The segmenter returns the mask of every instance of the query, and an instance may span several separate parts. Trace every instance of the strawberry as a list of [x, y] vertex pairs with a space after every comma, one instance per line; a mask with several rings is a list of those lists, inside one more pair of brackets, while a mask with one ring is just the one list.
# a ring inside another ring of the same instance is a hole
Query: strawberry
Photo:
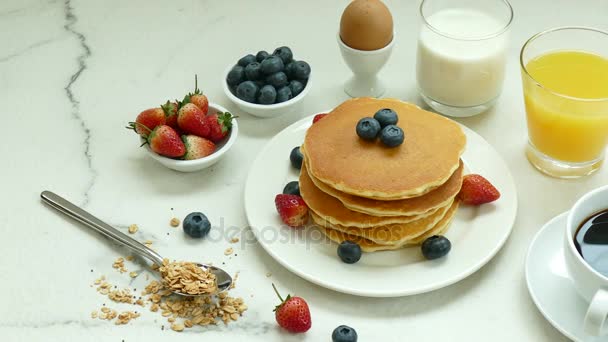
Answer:
[[192, 134], [197, 135], [201, 137], [208, 137], [210, 130], [208, 123], [205, 120], [205, 114], [195, 105], [191, 103], [183, 104], [178, 111], [178, 116], [177, 120], [179, 128], [183, 131], [188, 134]]
[[173, 158], [177, 158], [181, 157], [187, 152], [184, 144], [174, 129], [166, 125], [159, 125], [149, 135], [146, 142], [150, 147], [151, 150], [160, 155], [161, 155]]
[[188, 160], [199, 159], [211, 155], [215, 151], [216, 147], [214, 143], [204, 138], [194, 135], [183, 135], [181, 138], [185, 146], [186, 152], [182, 159]]
[[329, 114], [324, 113], [321, 113], [316, 115], [315, 115], [313, 119], [313, 124], [322, 119]]
[[191, 103], [196, 105], [206, 116], [208, 112], [209, 104], [207, 96], [202, 94], [202, 92], [198, 89], [197, 80], [197, 75], [195, 75], [195, 89], [193, 93], [187, 94], [181, 102], [182, 104]]
[[305, 225], [308, 219], [308, 208], [305, 202], [300, 196], [288, 194], [278, 194], [275, 198], [275, 206], [283, 222], [291, 227], [299, 227]]
[[168, 101], [164, 104], [160, 106], [163, 110], [165, 114], [166, 120], [166, 124], [173, 128], [178, 128], [177, 120], [178, 104], [175, 102], [172, 102]]
[[308, 331], [311, 327], [311, 317], [308, 305], [304, 299], [300, 297], [292, 297], [289, 294], [284, 301], [278, 292], [274, 284], [272, 284], [274, 291], [282, 302], [274, 308], [276, 322], [283, 328], [292, 333], [302, 333]]
[[477, 205], [492, 202], [500, 198], [500, 192], [486, 179], [480, 175], [476, 174], [469, 174], [464, 177], [461, 190], [460, 189], [459, 197], [464, 204]]
[[153, 108], [142, 111], [137, 117], [135, 122], [130, 122], [127, 128], [132, 129], [143, 137], [147, 137], [150, 132], [160, 125], [164, 125], [166, 123], [165, 112], [160, 108]]
[[205, 119], [209, 127], [210, 131], [208, 138], [212, 141], [216, 143], [225, 138], [232, 127], [232, 119], [234, 118], [231, 113], [227, 112], [221, 113], [207, 115]]

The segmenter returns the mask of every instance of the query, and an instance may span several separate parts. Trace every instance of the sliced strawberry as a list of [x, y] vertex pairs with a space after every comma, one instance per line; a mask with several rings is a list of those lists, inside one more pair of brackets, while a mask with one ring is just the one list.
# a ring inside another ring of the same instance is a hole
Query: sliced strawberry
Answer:
[[320, 114], [315, 115], [313, 119], [313, 124], [324, 118], [324, 117], [328, 115], [329, 114], [324, 113], [320, 113]]
[[295, 333], [302, 333], [307, 331], [311, 328], [312, 322], [309, 308], [305, 300], [300, 297], [292, 297], [289, 294], [284, 301], [280, 295], [274, 284], [272, 284], [275, 292], [281, 301], [281, 304], [275, 307], [275, 319], [280, 326], [290, 332]]
[[186, 153], [183, 157], [183, 159], [188, 160], [199, 159], [210, 155], [215, 152], [216, 148], [215, 144], [209, 140], [195, 135], [183, 135], [181, 138], [184, 144], [186, 149]]
[[140, 113], [137, 117], [135, 122], [130, 122], [127, 128], [133, 130], [141, 136], [145, 138], [150, 134], [150, 132], [160, 125], [164, 125], [166, 123], [166, 119], [165, 114], [162, 108], [152, 108], [144, 111]]
[[459, 197], [462, 201], [462, 203], [470, 205], [480, 205], [486, 203], [492, 202], [500, 198], [500, 192], [486, 179], [480, 175], [476, 174], [465, 175], [463, 179], [462, 187], [459, 194]]
[[151, 150], [158, 154], [172, 158], [178, 158], [183, 156], [186, 151], [184, 144], [175, 130], [169, 126], [165, 125], [160, 125], [153, 130], [147, 138], [147, 142], [150, 146]]
[[181, 106], [178, 112], [178, 125], [181, 130], [188, 134], [192, 134], [197, 135], [201, 137], [208, 137], [209, 133], [209, 126], [205, 120], [205, 114], [195, 105], [191, 103], [188, 103]]
[[308, 220], [308, 208], [305, 202], [300, 196], [287, 194], [278, 194], [275, 198], [275, 206], [283, 222], [291, 227], [299, 227], [305, 225]]

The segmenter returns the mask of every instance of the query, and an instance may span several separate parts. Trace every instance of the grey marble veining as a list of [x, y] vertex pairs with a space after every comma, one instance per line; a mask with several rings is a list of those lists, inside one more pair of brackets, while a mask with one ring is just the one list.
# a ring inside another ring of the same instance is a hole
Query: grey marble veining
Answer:
[[97, 176], [97, 172], [93, 167], [92, 155], [90, 151], [91, 131], [87, 125], [80, 112], [80, 104], [73, 90], [73, 88], [81, 75], [87, 68], [87, 60], [91, 55], [91, 50], [87, 43], [85, 35], [75, 29], [78, 19], [74, 12], [72, 5], [72, 0], [64, 0], [65, 24], [63, 28], [77, 39], [81, 52], [76, 58], [77, 64], [77, 70], [71, 75], [67, 84], [64, 89], [71, 104], [73, 118], [78, 121], [81, 128], [85, 136], [83, 143], [84, 145], [84, 155], [88, 167], [88, 171], [90, 175], [90, 179], [83, 194], [84, 199], [81, 205], [86, 206], [89, 201], [89, 195], [91, 190], [94, 185]]

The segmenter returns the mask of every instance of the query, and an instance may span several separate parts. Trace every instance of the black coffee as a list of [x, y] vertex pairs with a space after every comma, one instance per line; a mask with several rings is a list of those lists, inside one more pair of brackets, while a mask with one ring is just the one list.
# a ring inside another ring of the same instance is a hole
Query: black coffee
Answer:
[[603, 211], [593, 215], [582, 223], [578, 228], [574, 238], [575, 245], [579, 253], [588, 264], [594, 269], [603, 275], [608, 277], [608, 210]]

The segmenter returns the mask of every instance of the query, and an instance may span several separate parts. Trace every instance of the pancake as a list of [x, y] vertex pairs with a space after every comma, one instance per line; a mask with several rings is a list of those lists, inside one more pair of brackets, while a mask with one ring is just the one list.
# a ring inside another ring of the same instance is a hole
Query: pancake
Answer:
[[460, 190], [462, 183], [464, 166], [461, 160], [459, 168], [452, 175], [447, 182], [434, 190], [424, 195], [418, 197], [400, 200], [386, 201], [382, 201], [351, 195], [337, 190], [313, 177], [308, 174], [315, 185], [321, 190], [331, 196], [336, 198], [341, 201], [344, 206], [351, 210], [375, 216], [408, 216], [422, 214], [431, 210], [449, 205], [453, 200]]
[[355, 242], [360, 245], [361, 249], [365, 252], [372, 252], [386, 250], [394, 250], [409, 246], [419, 245], [420, 244], [429, 237], [436, 235], [443, 234], [448, 230], [457, 208], [459, 202], [455, 202], [456, 209], [455, 207], [452, 215], [447, 215], [432, 229], [418, 238], [411, 241], [408, 241], [401, 245], [383, 245], [361, 237], [349, 234], [336, 230], [320, 227], [320, 229], [328, 238], [337, 243], [347, 240]]
[[433, 229], [446, 215], [453, 215], [456, 210], [456, 206], [452, 203], [440, 209], [433, 214], [425, 218], [407, 223], [403, 224], [396, 224], [374, 227], [375, 228], [364, 229], [331, 224], [322, 217], [311, 211], [311, 217], [316, 224], [323, 227], [343, 232], [350, 235], [359, 236], [379, 244], [386, 245], [401, 245], [418, 237]]
[[332, 224], [362, 228], [370, 228], [385, 225], [411, 222], [433, 214], [437, 210], [432, 210], [420, 215], [406, 216], [374, 216], [353, 211], [345, 207], [338, 199], [327, 194], [316, 187], [306, 171], [306, 159], [302, 167], [299, 180], [300, 192], [301, 196], [311, 210]]
[[[311, 126], [307, 131], [302, 151], [309, 163], [309, 170], [312, 176], [337, 190], [356, 196], [385, 200], [394, 200], [420, 196], [445, 183], [459, 166], [459, 159], [464, 150], [466, 137], [458, 124], [440, 115], [425, 111], [414, 105], [395, 99], [356, 98], [347, 101], [338, 106], [323, 119]], [[356, 123], [363, 117], [370, 117], [381, 108], [391, 108], [396, 111], [399, 117], [398, 126], [402, 128], [405, 134], [405, 142], [398, 147], [388, 148], [377, 139], [373, 142], [365, 141], [356, 135]]]

